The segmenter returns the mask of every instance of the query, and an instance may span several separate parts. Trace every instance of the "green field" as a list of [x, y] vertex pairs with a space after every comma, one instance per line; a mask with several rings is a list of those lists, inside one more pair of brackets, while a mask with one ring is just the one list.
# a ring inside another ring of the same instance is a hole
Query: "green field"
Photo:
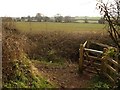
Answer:
[[54, 31], [58, 30], [61, 31], [59, 30], [64, 31], [71, 31], [69, 32], [74, 31], [97, 31], [95, 30], [99, 31], [103, 31], [103, 28], [106, 26], [102, 24], [97, 24], [83, 23], [61, 23], [47, 22], [17, 22], [16, 25], [17, 29], [25, 32], [29, 32], [27, 31], [34, 32], [45, 31], [49, 30], [50, 31]]

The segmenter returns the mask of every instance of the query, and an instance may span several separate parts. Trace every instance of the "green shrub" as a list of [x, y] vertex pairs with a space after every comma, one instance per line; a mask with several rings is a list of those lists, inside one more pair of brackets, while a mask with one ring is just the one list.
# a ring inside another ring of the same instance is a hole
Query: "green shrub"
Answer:
[[111, 47], [109, 47], [105, 53], [106, 56], [113, 58], [115, 58], [115, 57], [117, 54], [117, 50], [115, 48]]
[[106, 78], [102, 76], [101, 78], [101, 76], [97, 76], [97, 75], [92, 78], [92, 83], [91, 88], [97, 89], [102, 88], [106, 89], [110, 89], [111, 87], [107, 80], [108, 79], [104, 79]]

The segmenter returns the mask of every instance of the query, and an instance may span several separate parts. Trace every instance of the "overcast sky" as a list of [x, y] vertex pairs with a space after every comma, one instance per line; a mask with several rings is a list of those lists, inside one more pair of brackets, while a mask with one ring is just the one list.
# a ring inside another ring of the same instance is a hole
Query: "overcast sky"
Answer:
[[15, 17], [22, 16], [26, 16], [30, 15], [31, 16], [35, 16], [37, 12], [38, 13], [41, 13], [47, 16], [53, 16], [57, 14], [58, 13], [64, 16], [68, 15], [71, 16], [99, 16], [99, 12], [96, 9], [96, 0], [0, 0], [0, 16], [10, 16]]

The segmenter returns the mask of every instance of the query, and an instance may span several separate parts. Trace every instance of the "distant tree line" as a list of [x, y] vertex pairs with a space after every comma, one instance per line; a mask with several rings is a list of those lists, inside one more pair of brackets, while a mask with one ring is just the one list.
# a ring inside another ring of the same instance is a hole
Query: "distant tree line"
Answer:
[[[90, 20], [93, 20], [91, 19], [87, 19], [89, 18], [85, 16], [85, 17], [80, 19], [79, 17], [79, 19], [75, 17], [67, 16], [62, 16], [61, 14], [57, 14], [53, 17], [44, 16], [43, 14], [39, 13], [37, 13], [36, 16], [31, 16], [33, 17], [29, 16], [25, 17], [15, 18], [15, 21], [19, 21], [32, 22], [60, 22], [67, 23], [78, 22], [76, 21], [80, 20], [84, 23], [89, 23]], [[97, 20], [96, 19], [97, 23], [104, 24], [105, 22], [106, 21], [102, 18], [101, 18]], [[95, 21], [94, 19], [93, 21]]]
[[75, 22], [74, 17], [68, 16], [63, 17], [62, 15], [58, 14], [57, 14], [53, 17], [51, 17], [45, 16], [40, 13], [37, 13], [36, 16], [32, 17], [28, 16], [27, 17], [23, 17], [19, 18], [20, 17], [16, 18], [15, 17], [15, 21], [20, 21], [31, 22], [29, 21], [38, 22], [74, 22], [74, 20]]

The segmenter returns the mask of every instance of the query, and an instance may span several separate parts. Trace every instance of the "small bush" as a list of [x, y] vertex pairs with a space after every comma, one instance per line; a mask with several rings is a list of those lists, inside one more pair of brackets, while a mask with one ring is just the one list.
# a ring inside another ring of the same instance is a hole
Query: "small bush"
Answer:
[[105, 80], [105, 77], [101, 77], [96, 75], [96, 77], [95, 75], [92, 79], [92, 83], [91, 88], [98, 89], [102, 88], [106, 89], [110, 89], [111, 87], [106, 78]]

